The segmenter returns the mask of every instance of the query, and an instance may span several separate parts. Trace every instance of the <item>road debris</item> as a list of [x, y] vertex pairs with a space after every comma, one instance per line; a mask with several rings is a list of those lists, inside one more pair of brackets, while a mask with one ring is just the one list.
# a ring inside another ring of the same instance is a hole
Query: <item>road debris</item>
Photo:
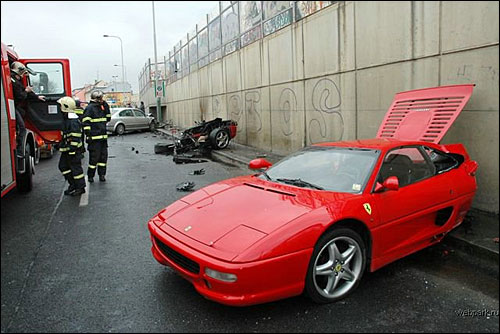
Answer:
[[189, 173], [189, 175], [203, 175], [205, 174], [205, 170], [203, 167], [202, 169], [196, 170], [192, 172]]
[[192, 189], [195, 185], [195, 183], [191, 181], [186, 181], [188, 182], [184, 182], [177, 185], [176, 188], [179, 191], [191, 191]]

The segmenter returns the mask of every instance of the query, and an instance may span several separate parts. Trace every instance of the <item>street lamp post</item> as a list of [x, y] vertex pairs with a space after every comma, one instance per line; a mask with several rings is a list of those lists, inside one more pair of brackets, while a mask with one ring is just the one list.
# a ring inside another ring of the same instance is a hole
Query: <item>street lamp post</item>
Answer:
[[121, 38], [118, 36], [116, 36], [104, 34], [103, 37], [107, 37], [118, 38], [120, 41], [121, 49], [121, 53], [122, 71], [122, 81], [124, 84], [125, 80], [125, 71], [123, 53], [123, 44]]
[[156, 37], [155, 18], [155, 14], [154, 1], [152, 1], [153, 26], [154, 43], [155, 63], [155, 87], [154, 91], [156, 99], [157, 105], [156, 110], [157, 108], [157, 112], [158, 122], [162, 122], [161, 103], [161, 96], [158, 96], [158, 71], [157, 50]]
[[122, 67], [123, 69], [123, 73], [125, 74], [125, 78], [124, 81], [127, 82], [127, 77], [126, 66], [118, 65], [119, 64], [115, 64], [112, 66], [118, 67]]

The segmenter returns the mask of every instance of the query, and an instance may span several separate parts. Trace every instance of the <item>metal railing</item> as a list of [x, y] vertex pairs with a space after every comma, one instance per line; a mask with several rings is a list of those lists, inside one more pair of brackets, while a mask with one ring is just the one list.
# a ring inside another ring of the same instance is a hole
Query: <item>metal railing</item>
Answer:
[[159, 81], [163, 81], [165, 86], [211, 63], [277, 31], [314, 13], [330, 5], [336, 1], [219, 1], [218, 7], [210, 14], [206, 14], [204, 19], [189, 33], [178, 42], [158, 66], [160, 73], [155, 73], [153, 64], [149, 58], [139, 75], [139, 88], [141, 95], [147, 89], [153, 87], [156, 74]]

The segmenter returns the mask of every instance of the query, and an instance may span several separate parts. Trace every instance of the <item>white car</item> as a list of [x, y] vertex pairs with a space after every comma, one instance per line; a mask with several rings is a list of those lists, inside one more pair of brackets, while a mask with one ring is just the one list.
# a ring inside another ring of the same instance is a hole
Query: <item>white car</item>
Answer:
[[120, 135], [124, 134], [127, 131], [146, 130], [155, 131], [155, 122], [153, 117], [147, 116], [139, 109], [131, 108], [111, 108], [111, 120], [106, 124], [107, 131]]

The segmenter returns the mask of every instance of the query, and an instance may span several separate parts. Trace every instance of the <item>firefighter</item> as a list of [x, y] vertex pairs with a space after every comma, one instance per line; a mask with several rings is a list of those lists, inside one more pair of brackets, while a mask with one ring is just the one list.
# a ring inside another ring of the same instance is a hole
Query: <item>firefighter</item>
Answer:
[[91, 100], [85, 109], [82, 121], [87, 143], [88, 144], [87, 148], [89, 152], [89, 163], [87, 173], [89, 182], [94, 182], [94, 177], [97, 169], [99, 177], [99, 181], [104, 182], [106, 181], [105, 177], [107, 164], [108, 153], [108, 149], [106, 123], [110, 121], [111, 117], [109, 106], [104, 100], [102, 91], [94, 91], [91, 95]]
[[21, 63], [19, 62], [12, 62], [11, 69], [12, 74], [11, 78], [13, 90], [16, 116], [16, 126], [18, 131], [17, 142], [17, 156], [20, 158], [24, 158], [24, 151], [19, 149], [26, 133], [26, 127], [23, 119], [26, 113], [24, 109], [26, 106], [22, 105], [27, 101], [45, 101], [45, 97], [41, 95], [39, 96], [35, 94], [30, 86], [25, 87], [21, 79], [28, 73], [35, 75], [36, 73]]
[[62, 131], [62, 140], [60, 144], [61, 157], [59, 161], [59, 168], [62, 173], [69, 184], [68, 189], [63, 193], [66, 195], [76, 196], [85, 193], [85, 186], [86, 186], [83, 169], [81, 163], [83, 156], [84, 149], [83, 142], [83, 133], [81, 123], [77, 115], [74, 111], [76, 107], [75, 101], [71, 97], [67, 96], [61, 98], [57, 101], [60, 105], [64, 120]]
[[75, 97], [74, 99], [75, 101], [76, 107], [74, 111], [75, 115], [76, 113], [77, 115], [81, 122], [82, 118], [83, 120], [83, 115], [84, 111], [82, 107], [81, 106], [81, 100], [80, 102], [79, 98]]

